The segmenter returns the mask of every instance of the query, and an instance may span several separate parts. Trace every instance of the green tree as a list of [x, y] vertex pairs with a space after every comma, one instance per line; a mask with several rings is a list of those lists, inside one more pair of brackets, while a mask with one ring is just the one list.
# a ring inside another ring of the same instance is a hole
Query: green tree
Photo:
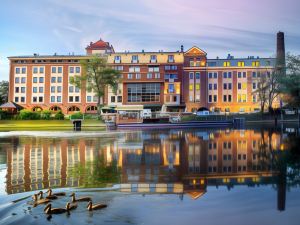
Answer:
[[82, 76], [75, 76], [71, 81], [76, 87], [81, 88], [85, 87], [89, 91], [93, 91], [96, 95], [98, 99], [97, 102], [97, 109], [99, 118], [100, 118], [101, 108], [104, 105], [101, 105], [101, 99], [103, 103], [103, 99], [105, 92], [109, 87], [112, 88], [113, 92], [117, 91], [118, 84], [120, 77], [120, 72], [111, 68], [107, 63], [107, 57], [92, 56], [86, 59], [81, 60], [82, 72]]
[[281, 76], [280, 81], [280, 88], [279, 86], [280, 91], [283, 95], [283, 100], [289, 105], [295, 107], [300, 107], [300, 55], [292, 55], [288, 53], [287, 56], [286, 76]]
[[7, 81], [1, 81], [0, 84], [0, 104], [2, 104], [8, 101], [9, 86], [9, 82]]

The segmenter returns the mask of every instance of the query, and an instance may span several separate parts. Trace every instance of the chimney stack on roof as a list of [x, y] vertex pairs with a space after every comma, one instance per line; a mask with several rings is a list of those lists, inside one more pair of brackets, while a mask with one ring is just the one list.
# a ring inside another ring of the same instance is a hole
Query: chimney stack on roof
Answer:
[[283, 73], [284, 72], [285, 73], [286, 62], [285, 57], [285, 43], [284, 32], [278, 32], [277, 35], [277, 45], [276, 62], [276, 66], [278, 70], [284, 69]]

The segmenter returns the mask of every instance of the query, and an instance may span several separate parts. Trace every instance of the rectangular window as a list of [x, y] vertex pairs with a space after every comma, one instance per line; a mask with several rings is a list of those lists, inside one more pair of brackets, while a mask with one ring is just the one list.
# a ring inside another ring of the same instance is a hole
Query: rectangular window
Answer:
[[209, 90], [212, 90], [212, 84], [209, 84]]
[[232, 78], [232, 72], [228, 72], [228, 78]]
[[132, 63], [138, 63], [138, 55], [132, 55]]
[[217, 95], [212, 96], [214, 97], [214, 102], [217, 102]]
[[51, 70], [52, 73], [56, 73], [56, 69], [58, 69], [56, 67], [52, 67]]
[[25, 93], [26, 88], [25, 87], [21, 87], [21, 93]]
[[228, 83], [228, 90], [231, 90], [232, 88], [232, 84], [230, 83]]
[[44, 77], [39, 77], [39, 83], [44, 83]]
[[160, 92], [161, 84], [159, 83], [137, 83], [133, 84], [128, 84], [127, 89], [128, 98], [128, 102], [159, 102], [160, 100]]
[[43, 102], [43, 97], [39, 96], [41, 97], [38, 97], [40, 103]]
[[189, 78], [192, 79], [194, 79], [194, 73], [192, 72], [189, 73]]
[[241, 90], [241, 85], [242, 87], [241, 83], [238, 83], [238, 90]]
[[20, 74], [20, 68], [17, 67], [15, 70], [16, 75], [17, 74]]
[[61, 103], [59, 102], [63, 101], [61, 100], [61, 96], [57, 96], [57, 102]]
[[174, 55], [168, 55], [168, 62], [173, 63], [174, 61]]
[[80, 92], [80, 88], [76, 87], [75, 88], [75, 92], [78, 93]]
[[19, 97], [15, 97], [15, 102], [19, 102]]
[[80, 67], [76, 67], [76, 69], [75, 69], [77, 74], [81, 73], [80, 72]]
[[51, 93], [55, 93], [55, 86], [51, 86]]
[[224, 61], [223, 63], [223, 67], [230, 67], [230, 61]]
[[58, 67], [58, 73], [62, 73], [62, 67]]
[[73, 93], [74, 91], [74, 86], [69, 86], [69, 93]]
[[128, 79], [132, 79], [133, 77], [133, 75], [132, 74], [128, 74]]
[[228, 95], [228, 102], [231, 102], [232, 100], [232, 96], [230, 95]]
[[87, 102], [91, 102], [92, 100], [92, 96], [87, 96]]
[[243, 61], [239, 61], [238, 63], [238, 67], [244, 67], [245, 66], [245, 62]]
[[227, 102], [227, 95], [223, 95], [223, 102]]
[[150, 58], [150, 62], [152, 63], [156, 63], [157, 61], [157, 56], [155, 55], [151, 55]]
[[213, 73], [208, 73], [209, 80], [210, 79], [213, 77]]
[[37, 102], [37, 97], [33, 97], [32, 102], [35, 102], [33, 103]]
[[246, 78], [246, 72], [243, 72], [243, 78]]
[[240, 72], [238, 72], [238, 78], [241, 78], [242, 77], [242, 73]]
[[209, 102], [212, 102], [212, 95], [209, 95]]
[[217, 84], [215, 82], [214, 86], [214, 90], [217, 90]]
[[121, 61], [121, 56], [114, 56], [114, 62], [116, 63], [120, 63]]
[[119, 104], [120, 103], [122, 102], [122, 96], [117, 96], [117, 100]]
[[69, 96], [69, 102], [73, 102], [74, 99], [73, 96]]
[[57, 92], [60, 93], [62, 92], [62, 87], [61, 86], [57, 86]]
[[160, 73], [155, 73], [155, 79], [160, 79]]
[[242, 90], [246, 90], [247, 88], [247, 83], [242, 83]]
[[252, 67], [259, 67], [260, 66], [260, 62], [258, 61], [253, 61], [252, 63]]
[[20, 82], [20, 78], [18, 77], [15, 78], [15, 83], [19, 83]]
[[42, 74], [44, 73], [44, 67], [40, 67], [39, 69], [39, 73]]
[[33, 87], [33, 93], [37, 93], [37, 87]]
[[114, 104], [115, 100], [115, 96], [111, 96], [111, 102], [113, 102]]
[[227, 90], [227, 84], [225, 82], [223, 85], [223, 89], [226, 90]]
[[26, 74], [26, 68], [24, 67], [22, 67], [22, 74]]
[[57, 77], [57, 83], [62, 83], [62, 77]]
[[195, 73], [195, 78], [198, 79], [200, 79], [200, 73], [198, 72]]
[[74, 67], [69, 67], [69, 73], [74, 73]]
[[21, 78], [21, 83], [26, 83], [26, 78], [24, 77]]
[[200, 89], [200, 84], [196, 84], [196, 90], [199, 91]]
[[56, 83], [56, 77], [51, 77], [51, 83]]
[[226, 80], [227, 76], [227, 72], [224, 72], [223, 74], [223, 78], [225, 78]]
[[55, 102], [55, 96], [51, 96], [51, 102]]
[[256, 95], [253, 95], [252, 98], [253, 103], [256, 103], [257, 102]]
[[255, 78], [257, 77], [257, 73], [256, 72], [252, 72], [252, 77]]
[[21, 97], [21, 102], [24, 103], [25, 103], [25, 97]]
[[79, 96], [75, 96], [75, 102], [79, 102], [80, 100]]
[[168, 93], [174, 93], [175, 92], [174, 88], [174, 84], [168, 84]]
[[152, 73], [147, 73], [147, 79], [152, 79]]
[[19, 87], [15, 87], [15, 93], [19, 93]]
[[38, 72], [38, 68], [37, 67], [33, 67], [33, 74], [37, 74]]
[[193, 91], [193, 84], [190, 84], [189, 86], [189, 90], [192, 91]]
[[216, 72], [214, 73], [214, 77], [216, 80], [218, 76]]
[[39, 87], [39, 93], [43, 93], [43, 87]]
[[136, 75], [136, 79], [141, 79], [141, 74], [137, 73]]

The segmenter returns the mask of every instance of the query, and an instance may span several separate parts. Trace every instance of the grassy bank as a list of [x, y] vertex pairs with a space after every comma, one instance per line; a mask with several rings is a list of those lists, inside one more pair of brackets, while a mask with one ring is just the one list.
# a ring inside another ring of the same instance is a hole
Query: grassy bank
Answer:
[[[56, 130], [58, 131], [63, 130], [67, 130], [71, 131], [73, 129], [73, 125], [70, 120], [0, 120], [0, 131], [15, 130]], [[105, 125], [102, 121], [96, 120], [84, 120], [82, 126], [82, 130], [97, 130], [105, 127]]]

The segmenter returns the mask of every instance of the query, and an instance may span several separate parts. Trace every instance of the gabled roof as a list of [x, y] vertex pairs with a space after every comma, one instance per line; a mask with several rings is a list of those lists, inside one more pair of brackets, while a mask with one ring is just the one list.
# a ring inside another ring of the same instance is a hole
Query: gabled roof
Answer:
[[96, 42], [95, 43], [91, 42], [90, 43], [89, 47], [88, 45], [86, 49], [102, 49], [100, 50], [104, 49], [103, 50], [107, 49], [111, 49], [111, 47], [109, 43], [110, 42], [106, 42], [101, 39]]
[[207, 55], [207, 53], [201, 49], [196, 46], [193, 46], [193, 47], [186, 51], [185, 54], [198, 55]]
[[23, 107], [13, 102], [9, 102], [2, 104], [0, 107], [0, 108], [7, 109], [11, 108], [10, 109], [12, 108], [14, 109], [18, 109], [18, 110], [23, 108]]
[[205, 194], [205, 191], [189, 191], [191, 192], [187, 192], [187, 196], [188, 195], [194, 200], [198, 199], [199, 198]]

